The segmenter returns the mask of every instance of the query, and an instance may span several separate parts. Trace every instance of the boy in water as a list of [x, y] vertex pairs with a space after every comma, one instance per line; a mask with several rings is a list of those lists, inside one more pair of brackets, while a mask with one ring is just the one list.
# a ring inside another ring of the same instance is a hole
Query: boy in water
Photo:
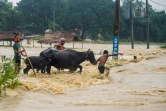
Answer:
[[20, 50], [20, 43], [19, 45], [20, 39], [20, 35], [14, 32], [13, 34], [15, 35], [14, 40], [13, 48], [14, 52], [14, 60], [16, 64], [15, 63], [15, 67], [14, 70], [19, 73], [20, 69], [21, 61], [21, 55], [25, 56], [27, 55], [23, 55], [22, 51], [23, 52], [25, 52], [24, 48], [23, 50]]
[[109, 56], [111, 56], [124, 55], [122, 53], [114, 54], [108, 54], [108, 51], [106, 50], [104, 50], [103, 55], [96, 61], [96, 65], [98, 61], [99, 62], [98, 69], [100, 72], [100, 74], [104, 74], [104, 71], [106, 67], [105, 68], [105, 64]]

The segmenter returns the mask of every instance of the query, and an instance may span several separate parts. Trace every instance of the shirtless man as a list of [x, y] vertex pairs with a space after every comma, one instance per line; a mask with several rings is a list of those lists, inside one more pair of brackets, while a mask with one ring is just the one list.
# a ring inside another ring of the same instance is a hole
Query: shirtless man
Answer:
[[124, 55], [122, 53], [114, 54], [108, 54], [108, 51], [106, 50], [104, 50], [103, 55], [96, 61], [96, 65], [99, 60], [98, 70], [99, 70], [101, 74], [104, 74], [104, 71], [106, 67], [105, 68], [105, 64], [109, 56], [111, 56]]
[[57, 50], [64, 50], [65, 49], [64, 45], [66, 41], [65, 38], [61, 38], [60, 41], [61, 42], [53, 47], [56, 47]]

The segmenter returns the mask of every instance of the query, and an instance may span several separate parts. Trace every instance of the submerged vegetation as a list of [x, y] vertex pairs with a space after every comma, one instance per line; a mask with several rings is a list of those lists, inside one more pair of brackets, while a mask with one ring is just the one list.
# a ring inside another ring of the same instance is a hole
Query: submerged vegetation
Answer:
[[0, 64], [0, 96], [6, 96], [6, 88], [14, 89], [20, 85], [19, 78], [18, 79], [18, 74], [14, 69], [14, 61], [11, 60], [7, 58], [1, 57], [1, 58], [3, 62], [1, 63]]

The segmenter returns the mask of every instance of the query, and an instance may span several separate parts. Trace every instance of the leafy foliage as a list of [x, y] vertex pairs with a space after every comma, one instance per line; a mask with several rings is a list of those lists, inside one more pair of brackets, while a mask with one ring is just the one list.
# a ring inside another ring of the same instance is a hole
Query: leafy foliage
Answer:
[[166, 49], [166, 45], [162, 45], [160, 48]]
[[[49, 28], [56, 31], [59, 30], [67, 30], [82, 29], [82, 33], [81, 38], [84, 39], [87, 37], [90, 39], [95, 40], [100, 39], [97, 34], [101, 34], [103, 40], [112, 40], [113, 34], [114, 18], [115, 6], [115, 2], [112, 0], [21, 0], [18, 4], [18, 6], [13, 8], [7, 1], [1, 4], [0, 5], [0, 30], [5, 31], [17, 30], [21, 31], [25, 33], [34, 34], [44, 33], [45, 30]], [[166, 15], [165, 11], [161, 11], [157, 12], [149, 4], [150, 24], [150, 42], [166, 42]], [[130, 7], [130, 0], [122, 0], [123, 4], [120, 9], [120, 40], [123, 39], [130, 40], [131, 31], [130, 28], [130, 19], [125, 19], [124, 14], [125, 10]], [[134, 19], [134, 39], [137, 41], [146, 42], [146, 19]], [[132, 0], [132, 6], [133, 12], [140, 8], [145, 8], [145, 1], [139, 0]]]
[[14, 62], [10, 60], [7, 58], [6, 58], [4, 63], [1, 63], [0, 68], [0, 97], [2, 94], [4, 90], [5, 92], [6, 88], [9, 88], [14, 89], [20, 85], [20, 83], [18, 79], [18, 75], [16, 71], [14, 69]]

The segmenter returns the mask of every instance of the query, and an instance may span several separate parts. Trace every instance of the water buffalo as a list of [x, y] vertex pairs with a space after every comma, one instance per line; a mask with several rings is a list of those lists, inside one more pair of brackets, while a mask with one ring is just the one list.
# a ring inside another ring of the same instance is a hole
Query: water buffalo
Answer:
[[[37, 71], [41, 70], [42, 73], [45, 73], [45, 69], [48, 64], [50, 64], [51, 60], [50, 57], [46, 57], [36, 56], [33, 56], [29, 57], [29, 58], [32, 64], [34, 69], [37, 69]], [[24, 74], [27, 74], [30, 69], [32, 69], [32, 68], [29, 62], [28, 58], [25, 59], [26, 68], [23, 70]]]
[[55, 50], [50, 50], [49, 48], [48, 52], [50, 53], [50, 51], [53, 55], [51, 63], [47, 65], [47, 73], [50, 73], [51, 67], [52, 66], [53, 66], [58, 69], [70, 69], [68, 70], [73, 71], [77, 70], [78, 67], [81, 70], [78, 72], [82, 72], [82, 66], [79, 64], [81, 63], [85, 61], [85, 60], [89, 60], [93, 65], [94, 63], [95, 65], [96, 61], [93, 51], [92, 52], [89, 48], [89, 50], [85, 52], [80, 52], [73, 50], [69, 50], [71, 49], [57, 51]]

